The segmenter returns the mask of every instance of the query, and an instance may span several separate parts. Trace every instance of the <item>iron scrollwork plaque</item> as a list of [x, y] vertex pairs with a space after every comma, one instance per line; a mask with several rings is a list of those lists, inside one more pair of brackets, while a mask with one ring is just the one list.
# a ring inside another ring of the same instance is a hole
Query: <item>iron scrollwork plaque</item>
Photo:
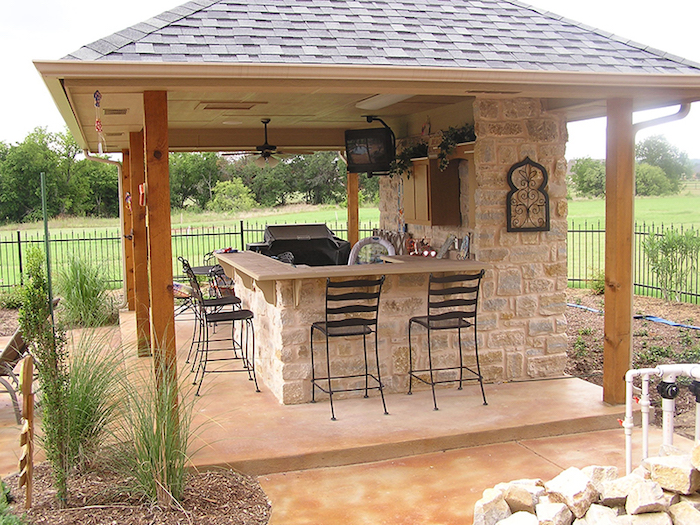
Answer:
[[511, 189], [507, 196], [507, 230], [512, 232], [549, 231], [550, 227], [549, 198], [546, 188], [548, 181], [548, 175], [546, 169], [540, 164], [527, 157], [522, 161], [513, 165], [508, 172], [508, 182]]

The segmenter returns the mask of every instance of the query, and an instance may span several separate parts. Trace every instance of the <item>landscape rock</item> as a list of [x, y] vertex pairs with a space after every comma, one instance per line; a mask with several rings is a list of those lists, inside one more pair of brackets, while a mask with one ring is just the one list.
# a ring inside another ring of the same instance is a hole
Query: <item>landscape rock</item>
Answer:
[[498, 522], [498, 525], [539, 525], [538, 519], [535, 515], [525, 511], [519, 511], [504, 519]]
[[696, 525], [700, 524], [700, 510], [696, 509], [694, 506], [687, 502], [682, 502], [671, 506], [668, 511], [673, 521], [673, 525]]
[[618, 479], [618, 468], [613, 466], [589, 466], [582, 469], [582, 472], [588, 476], [598, 492], [601, 492], [602, 488], [603, 482]]
[[680, 495], [680, 502], [686, 502], [690, 504], [697, 509], [700, 510], [700, 494], [698, 493], [693, 493], [695, 494], [687, 495]]
[[510, 516], [511, 512], [509, 507], [504, 498], [503, 491], [492, 488], [487, 488], [483, 493], [481, 499], [476, 502], [474, 512], [474, 525], [494, 525], [500, 521]]
[[610, 507], [622, 505], [625, 505], [627, 497], [632, 487], [638, 484], [645, 483], [644, 479], [634, 474], [631, 474], [614, 480], [602, 482], [602, 489], [600, 492], [600, 500], [602, 504]]
[[535, 512], [535, 507], [539, 501], [540, 497], [546, 493], [541, 480], [518, 480], [510, 483], [499, 483], [495, 488], [502, 491], [507, 504], [513, 513], [520, 511]]
[[697, 491], [700, 486], [700, 472], [693, 467], [690, 456], [684, 455], [676, 456], [656, 457], [648, 458], [643, 461], [643, 466], [650, 472], [651, 480], [659, 484], [663, 489], [684, 494], [690, 494]]
[[577, 518], [583, 517], [590, 506], [598, 497], [598, 493], [587, 475], [577, 468], [571, 467], [560, 474], [550, 481], [545, 483], [545, 487], [547, 491], [550, 501], [565, 503]]
[[696, 470], [700, 470], [700, 442], [699, 442], [695, 444], [691, 453], [691, 463]]
[[659, 512], [665, 512], [667, 508], [662, 488], [658, 483], [651, 481], [645, 481], [631, 487], [630, 491], [626, 500], [625, 507], [627, 514], [632, 515]]
[[578, 525], [617, 525], [617, 519], [618, 515], [615, 510], [605, 506], [597, 504], [592, 504], [584, 517], [577, 519], [574, 523]]
[[536, 515], [540, 525], [571, 525], [574, 517], [568, 507], [563, 503], [539, 503], [536, 507]]
[[616, 519], [618, 520], [616, 525], [673, 525], [671, 517], [666, 512], [658, 512], [656, 513], [652, 513], [629, 516], [631, 515], [620, 516]]

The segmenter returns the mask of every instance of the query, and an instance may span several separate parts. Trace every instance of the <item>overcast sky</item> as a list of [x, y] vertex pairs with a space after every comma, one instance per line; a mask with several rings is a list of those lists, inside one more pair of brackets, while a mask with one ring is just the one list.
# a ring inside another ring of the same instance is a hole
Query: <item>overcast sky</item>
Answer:
[[[180, 0], [122, 0], [118, 3], [98, 2], [83, 0], [38, 0], [32, 1], [5, 1], [0, 22], [0, 47], [3, 51], [5, 72], [0, 87], [1, 110], [0, 115], [0, 140], [10, 143], [19, 142], [36, 126], [46, 126], [51, 131], [61, 131], [64, 124], [44, 84], [32, 63], [33, 59], [48, 60], [58, 59], [86, 44], [181, 4]], [[696, 32], [700, 18], [700, 1], [694, 0], [534, 0], [528, 3], [584, 23], [695, 61], [700, 63], [700, 38]], [[640, 131], [637, 140], [653, 134], [664, 134], [670, 142], [694, 158], [700, 159], [700, 103], [695, 103], [689, 116], [684, 120]], [[567, 158], [589, 156], [602, 159], [605, 154], [605, 119], [569, 124], [570, 139], [567, 149]], [[645, 120], [649, 115], [640, 115], [638, 119]], [[673, 113], [676, 109], [669, 109], [664, 113]]]

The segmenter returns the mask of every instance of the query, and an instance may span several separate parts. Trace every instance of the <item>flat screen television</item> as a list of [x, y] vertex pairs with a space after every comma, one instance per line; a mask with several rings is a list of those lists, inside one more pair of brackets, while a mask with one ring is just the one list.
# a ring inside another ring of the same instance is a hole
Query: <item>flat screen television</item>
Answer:
[[388, 174], [391, 162], [395, 159], [395, 140], [393, 132], [387, 127], [371, 128], [345, 131], [346, 152], [348, 164], [348, 172], [355, 173], [365, 173], [378, 175], [383, 174]]

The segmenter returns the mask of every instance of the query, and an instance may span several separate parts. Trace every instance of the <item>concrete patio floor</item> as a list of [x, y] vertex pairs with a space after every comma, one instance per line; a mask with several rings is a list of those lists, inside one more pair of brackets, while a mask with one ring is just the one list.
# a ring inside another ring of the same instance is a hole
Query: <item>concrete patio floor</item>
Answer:
[[[197, 469], [232, 468], [257, 477], [273, 505], [272, 524], [321, 524], [342, 522], [348, 524], [460, 524], [471, 523], [473, 508], [484, 489], [501, 482], [525, 477], [549, 479], [565, 468], [595, 464], [615, 465], [624, 471], [624, 434], [617, 420], [624, 416], [624, 406], [611, 407], [603, 404], [601, 388], [574, 378], [485, 385], [489, 406], [482, 406], [477, 385], [459, 391], [453, 388], [438, 390], [439, 411], [433, 410], [429, 391], [387, 395], [388, 415], [384, 415], [378, 397], [339, 400], [336, 405], [337, 421], [331, 421], [328, 402], [283, 407], [262, 383], [258, 394], [245, 374], [208, 374], [195, 410], [192, 464]], [[17, 468], [19, 426], [15, 424], [8, 396], [0, 394], [0, 475], [9, 474]], [[192, 322], [178, 316], [176, 323], [181, 357], [180, 370], [189, 370], [183, 362], [192, 328]], [[134, 338], [134, 313], [121, 314], [121, 331], [124, 342]], [[636, 464], [641, 454], [641, 431], [634, 431]], [[661, 431], [653, 430], [650, 449], [653, 453], [661, 442]], [[689, 448], [693, 442], [676, 436], [675, 445]]]

